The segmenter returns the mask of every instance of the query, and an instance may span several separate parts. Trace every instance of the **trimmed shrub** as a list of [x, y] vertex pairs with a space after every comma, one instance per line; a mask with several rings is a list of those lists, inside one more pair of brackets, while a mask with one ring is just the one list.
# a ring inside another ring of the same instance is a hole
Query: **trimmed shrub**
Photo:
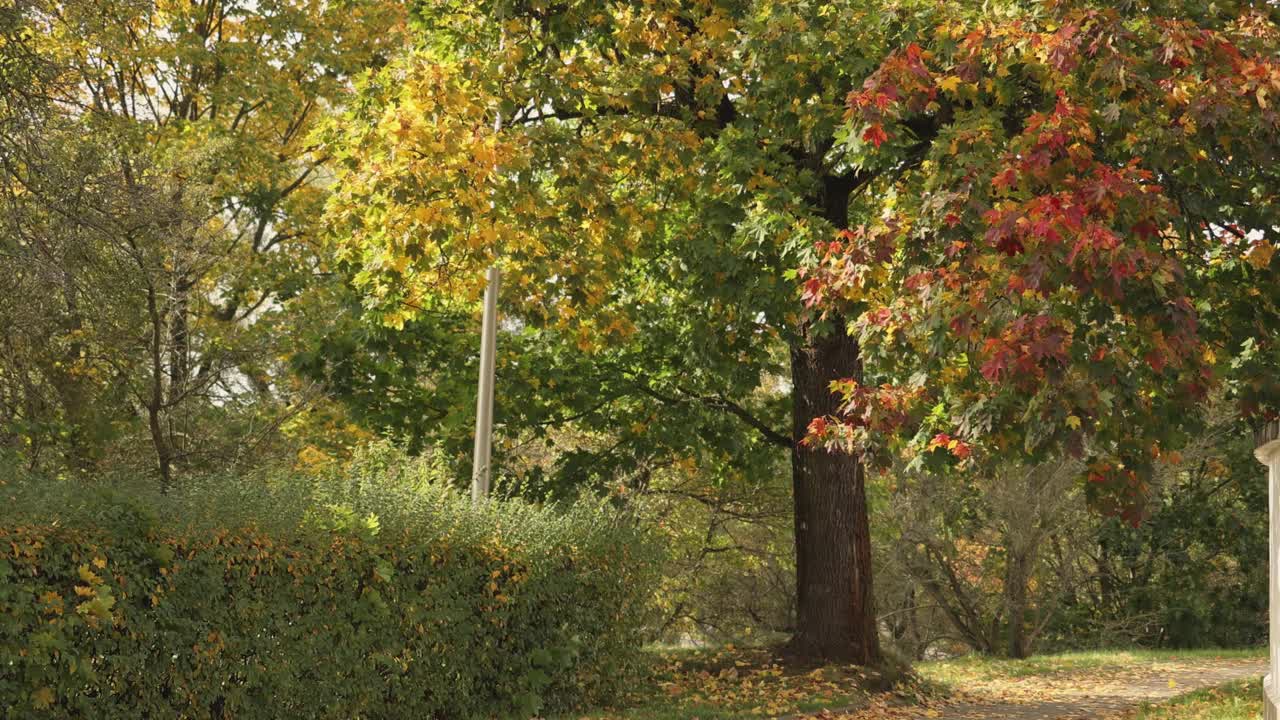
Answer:
[[[6, 489], [10, 506], [0, 528], [0, 694], [6, 718], [455, 718], [526, 717], [608, 699], [634, 675], [655, 577], [654, 543], [625, 518], [590, 502], [559, 509], [538, 509], [516, 501], [490, 501], [477, 507], [447, 488], [398, 483], [388, 493], [346, 492], [347, 501], [317, 505], [315, 492], [301, 493], [268, 516], [230, 528], [176, 519], [179, 508], [199, 505], [200, 492], [169, 498], [93, 493], [52, 483], [11, 482]], [[15, 508], [24, 493], [40, 494], [47, 508], [61, 491], [64, 512]]]

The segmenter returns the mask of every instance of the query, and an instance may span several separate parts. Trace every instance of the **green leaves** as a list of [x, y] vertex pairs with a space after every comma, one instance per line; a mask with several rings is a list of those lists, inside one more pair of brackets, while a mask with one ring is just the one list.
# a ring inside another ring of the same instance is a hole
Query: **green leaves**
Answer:
[[[391, 519], [376, 539], [353, 528], [321, 529], [301, 524], [311, 502], [273, 503], [258, 480], [247, 509], [273, 530], [194, 523], [195, 515], [174, 508], [207, 506], [214, 497], [189, 490], [154, 503], [168, 510], [163, 528], [148, 531], [68, 512], [54, 520], [24, 504], [12, 507], [0, 535], [0, 599], [0, 695], [14, 700], [6, 714], [22, 718], [175, 716], [207, 714], [211, 705], [239, 718], [348, 717], [407, 713], [424, 717], [524, 718], [535, 712], [562, 712], [587, 702], [603, 702], [624, 689], [636, 670], [654, 584], [656, 545], [630, 520], [593, 502], [542, 510], [516, 501], [473, 504], [442, 485], [416, 486], [387, 469], [357, 503]], [[285, 498], [305, 490], [310, 481], [294, 480], [296, 487], [277, 488]], [[157, 536], [171, 552], [165, 564], [155, 563]]]
[[[805, 274], [804, 298], [820, 312], [853, 314], [869, 382], [923, 390], [890, 437], [859, 429], [875, 397], [849, 397], [847, 426], [859, 447], [891, 446], [911, 453], [929, 450], [938, 431], [973, 445], [973, 462], [997, 461], [1013, 451], [1032, 463], [1062, 452], [1092, 456], [1091, 492], [1100, 505], [1137, 519], [1153, 458], [1177, 445], [1198, 424], [1195, 408], [1224, 377], [1215, 352], [1236, 352], [1245, 340], [1279, 318], [1269, 271], [1277, 212], [1258, 206], [1252, 178], [1271, 175], [1280, 146], [1278, 117], [1259, 103], [1254, 89], [1280, 80], [1274, 22], [1249, 10], [1199, 26], [1185, 16], [1130, 15], [1067, 1], [1012, 19], [990, 12], [972, 16], [957, 7], [943, 8], [940, 24], [888, 54], [863, 86], [850, 94], [846, 131], [860, 134], [859, 161], [899, 163], [908, 167], [882, 202], [868, 202], [866, 225], [819, 247], [820, 259]], [[924, 412], [941, 404], [950, 418], [942, 427]], [[958, 353], [969, 358], [973, 371], [950, 363]], [[844, 436], [839, 426], [828, 425], [828, 436]]]
[[889, 44], [929, 18], [933, 4], [913, 1], [888, 10], [879, 2], [712, 4], [673, 2], [608, 6], [576, 0], [542, 9], [503, 6], [500, 28], [491, 6], [465, 7], [444, 0], [420, 5], [420, 45], [362, 81], [351, 107], [318, 135], [340, 164], [328, 210], [335, 247], [352, 279], [361, 321], [395, 331], [356, 329], [308, 357], [308, 376], [332, 378], [339, 393], [372, 427], [435, 437], [460, 451], [469, 429], [474, 368], [458, 359], [470, 357], [482, 269], [495, 262], [505, 270], [501, 313], [517, 328], [500, 339], [498, 422], [513, 449], [531, 438], [556, 444], [553, 463], [510, 462], [534, 495], [574, 484], [611, 485], [644, 469], [695, 459], [719, 481], [774, 466], [789, 433], [788, 346], [800, 342], [807, 316], [784, 273], [812, 260], [815, 245], [845, 224], [849, 192], [881, 193], [870, 178], [897, 170], [890, 160], [862, 173], [834, 139], [843, 131], [844, 95], [860, 85]]
[[[402, 45], [403, 6], [381, 0], [352, 0], [330, 4], [293, 0], [248, 5], [228, 0], [200, 3], [58, 0], [6, 4], [0, 24], [0, 152], [8, 159], [0, 176], [6, 279], [0, 294], [37, 303], [0, 302], [0, 329], [14, 344], [0, 359], [0, 394], [7, 398], [0, 421], [7, 439], [37, 460], [97, 474], [150, 443], [153, 465], [167, 484], [185, 458], [210, 457], [242, 445], [247, 428], [279, 412], [293, 394], [279, 361], [290, 352], [322, 293], [329, 260], [319, 252], [318, 221], [326, 190], [318, 181], [327, 158], [314, 154], [309, 132], [346, 95], [351, 78]], [[175, 440], [147, 432], [148, 412], [166, 427], [186, 427]], [[57, 309], [37, 318], [27, 305]]]

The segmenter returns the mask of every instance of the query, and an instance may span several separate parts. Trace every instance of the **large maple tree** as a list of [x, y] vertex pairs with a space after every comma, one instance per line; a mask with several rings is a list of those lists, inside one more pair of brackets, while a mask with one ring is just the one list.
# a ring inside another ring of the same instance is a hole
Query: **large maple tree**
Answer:
[[1178, 448], [1197, 430], [1206, 391], [1226, 381], [1249, 413], [1268, 413], [1274, 397], [1276, 289], [1272, 256], [1276, 242], [1278, 119], [1272, 100], [1280, 89], [1279, 34], [1270, 4], [1136, 3], [1119, 6], [1057, 1], [1002, 17], [944, 23], [892, 54], [849, 100], [848, 126], [855, 162], [871, 167], [900, 162], [901, 152], [922, 142], [911, 128], [926, 118], [940, 125], [920, 165], [883, 185], [861, 223], [822, 246], [821, 259], [804, 280], [808, 305], [850, 317], [868, 371], [836, 385], [846, 404], [832, 417], [814, 420], [814, 439], [833, 445], [902, 450], [932, 465], [972, 464], [1017, 455], [1034, 461], [1065, 452], [1088, 458], [1087, 488], [1098, 507], [1139, 522], [1154, 462], [1177, 459]]
[[[414, 6], [420, 38], [412, 52], [362, 82], [349, 110], [325, 137], [339, 167], [329, 215], [342, 259], [353, 268], [365, 311], [408, 333], [478, 297], [485, 265], [502, 265], [509, 343], [569, 367], [559, 386], [525, 376], [533, 361], [509, 356], [498, 372], [533, 386], [523, 397], [569, 396], [557, 417], [614, 429], [619, 445], [664, 436], [681, 452], [714, 440], [694, 406], [735, 424], [789, 457], [794, 492], [798, 599], [795, 651], [874, 663], [880, 657], [871, 592], [870, 533], [862, 456], [904, 438], [932, 463], [1077, 445], [1106, 451], [1093, 470], [1113, 489], [1162, 433], [1171, 447], [1182, 425], [1161, 425], [1162, 414], [1186, 409], [1213, 380], [1214, 351], [1225, 363], [1271, 311], [1270, 289], [1254, 280], [1269, 258], [1267, 202], [1273, 125], [1257, 67], [1270, 72], [1271, 22], [1245, 7], [1140, 4], [1118, 12], [1076, 3], [996, 3], [981, 11], [961, 3], [584, 1], [465, 4], [434, 0]], [[499, 420], [540, 424], [519, 401], [499, 399]], [[329, 372], [350, 374], [361, 353], [351, 348]], [[447, 385], [408, 373], [415, 391]], [[1202, 304], [1235, 308], [1207, 322]], [[781, 387], [788, 405], [761, 401]], [[381, 364], [353, 379], [388, 376]]]
[[[709, 469], [767, 450], [786, 455], [794, 483], [798, 577], [797, 651], [872, 662], [879, 658], [871, 599], [869, 534], [863, 475], [857, 458], [800, 444], [811, 419], [838, 409], [828, 385], [858, 368], [854, 341], [808, 319], [785, 272], [811, 259], [814, 243], [847, 226], [851, 195], [869, 181], [835, 151], [847, 93], [860, 85], [894, 38], [928, 18], [926, 2], [887, 12], [877, 4], [627, 2], [607, 4], [585, 1], [560, 3], [419, 4], [420, 48], [363, 84], [357, 101], [329, 138], [342, 171], [329, 209], [342, 257], [358, 269], [355, 280], [384, 322], [413, 334], [457, 300], [475, 299], [488, 264], [504, 266], [503, 313], [514, 324], [499, 345], [529, 350], [499, 363], [498, 417], [509, 431], [541, 421], [528, 413], [538, 400], [558, 394], [566, 411], [552, 414], [613, 435], [609, 449], [631, 445], [638, 466], [649, 449]], [[345, 376], [345, 366], [333, 363], [329, 373]], [[549, 372], [524, 378], [531, 365]]]

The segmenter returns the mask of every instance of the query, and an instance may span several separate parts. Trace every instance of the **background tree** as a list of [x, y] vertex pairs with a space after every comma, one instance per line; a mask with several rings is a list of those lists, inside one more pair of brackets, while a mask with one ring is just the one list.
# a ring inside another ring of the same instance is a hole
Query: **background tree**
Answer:
[[1267, 553], [1267, 487], [1251, 455], [1252, 437], [1236, 406], [1217, 395], [1202, 409], [1204, 429], [1189, 444], [1157, 461], [1142, 514], [1147, 518], [1137, 528], [1117, 517], [1090, 512], [1079, 479], [1079, 460], [1047, 462], [1036, 468], [1004, 467], [1002, 475], [983, 475], [975, 468], [951, 478], [894, 469], [886, 502], [872, 498], [880, 522], [876, 538], [878, 605], [892, 645], [908, 658], [967, 651], [998, 655], [1119, 647], [1245, 647], [1261, 642], [1265, 629], [1267, 569], [1255, 560]]
[[[1080, 464], [1067, 460], [1031, 466], [1005, 466], [990, 477], [965, 476], [964, 482], [903, 473], [891, 506], [902, 533], [890, 552], [919, 591], [917, 603], [936, 606], [956, 637], [969, 647], [985, 654], [1024, 658], [1031, 654], [1042, 634], [1051, 627], [1065, 596], [1065, 589], [1087, 576], [1074, 565], [1055, 564], [1049, 548], [1065, 541], [1074, 547], [1073, 535], [1089, 524], [1078, 488]], [[913, 656], [928, 650], [928, 646], [912, 648]]]
[[1205, 429], [1179, 454], [1178, 461], [1158, 464], [1143, 524], [1135, 529], [1115, 519], [1097, 518], [1092, 528], [1078, 535], [1088, 539], [1087, 544], [1073, 544], [1069, 553], [1054, 552], [1056, 562], [1075, 564], [1075, 575], [1086, 580], [1070, 587], [1052, 629], [1055, 643], [1087, 642], [1098, 645], [1117, 642], [1156, 647], [1247, 646], [1265, 642], [1267, 603], [1267, 567], [1254, 559], [1266, 556], [1268, 544], [1267, 484], [1258, 472], [1249, 427], [1228, 404], [1214, 403], [1206, 411]]
[[323, 112], [345, 92], [349, 74], [378, 63], [386, 48], [398, 46], [403, 13], [392, 3], [241, 2], [216, 0], [195, 3], [55, 2], [32, 0], [7, 11], [31, 56], [61, 79], [39, 98], [39, 123], [16, 117], [3, 151], [7, 254], [13, 263], [12, 296], [41, 303], [49, 313], [33, 321], [19, 304], [3, 320], [6, 337], [17, 347], [2, 378], [27, 400], [14, 424], [23, 446], [33, 448], [56, 438], [75, 470], [97, 469], [106, 449], [121, 450], [143, 421], [161, 483], [171, 485], [178, 466], [232, 460], [282, 416], [290, 402], [288, 383], [276, 365], [289, 348], [281, 334], [285, 308], [327, 272], [313, 239], [323, 191], [317, 180], [325, 157], [314, 155], [306, 137]]

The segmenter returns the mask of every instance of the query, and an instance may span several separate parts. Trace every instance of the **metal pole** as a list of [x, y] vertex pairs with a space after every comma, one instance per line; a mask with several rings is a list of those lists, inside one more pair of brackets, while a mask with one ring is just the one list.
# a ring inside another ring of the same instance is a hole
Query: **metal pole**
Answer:
[[[500, 271], [494, 266], [488, 268], [482, 327], [479, 387], [477, 397], [477, 413], [471, 493], [473, 504], [488, 496], [490, 490], [493, 402], [496, 341], [497, 299], [500, 283]], [[505, 28], [503, 21], [505, 6], [500, 5], [497, 14], [499, 29], [499, 55], [505, 47]], [[502, 116], [500, 110], [495, 113], [493, 130], [496, 135], [502, 128]]]
[[497, 312], [497, 298], [500, 282], [500, 273], [496, 266], [487, 270], [487, 286], [484, 298], [484, 310], [482, 328], [479, 387], [477, 401], [477, 413], [471, 492], [473, 503], [488, 495], [490, 490], [490, 459], [491, 455]]

